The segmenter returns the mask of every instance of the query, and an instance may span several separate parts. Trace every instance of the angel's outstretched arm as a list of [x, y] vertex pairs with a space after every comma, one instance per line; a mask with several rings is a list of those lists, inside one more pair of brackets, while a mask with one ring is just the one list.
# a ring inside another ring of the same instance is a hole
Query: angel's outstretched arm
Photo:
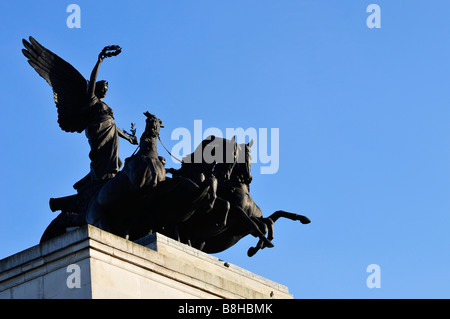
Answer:
[[88, 92], [88, 97], [92, 99], [95, 95], [95, 91], [96, 81], [100, 65], [104, 58], [103, 54], [103, 50], [99, 55], [96, 63], [90, 77]]
[[131, 143], [131, 144], [138, 145], [138, 142], [136, 136], [131, 136], [127, 134], [126, 134], [121, 130], [117, 127], [117, 130], [119, 137], [123, 138]]

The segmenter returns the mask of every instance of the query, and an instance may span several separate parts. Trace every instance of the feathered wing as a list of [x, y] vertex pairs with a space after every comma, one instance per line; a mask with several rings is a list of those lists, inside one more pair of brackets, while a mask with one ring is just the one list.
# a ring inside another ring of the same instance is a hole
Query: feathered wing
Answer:
[[29, 37], [30, 43], [23, 38], [23, 44], [25, 48], [21, 50], [28, 59], [29, 64], [37, 71], [37, 73], [47, 81], [53, 89], [54, 97], [58, 112], [58, 122], [61, 129], [67, 132], [81, 132], [86, 128], [88, 119], [87, 115], [88, 107], [86, 95], [88, 84], [87, 80], [70, 64], [40, 44], [32, 37]]

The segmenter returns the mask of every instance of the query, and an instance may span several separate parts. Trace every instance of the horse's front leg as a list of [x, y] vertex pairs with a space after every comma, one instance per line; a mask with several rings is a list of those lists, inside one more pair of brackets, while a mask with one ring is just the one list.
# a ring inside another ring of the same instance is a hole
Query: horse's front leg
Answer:
[[264, 244], [262, 240], [260, 238], [256, 246], [255, 247], [251, 247], [249, 248], [247, 253], [248, 257], [251, 257], [255, 255], [259, 250], [264, 248]]
[[274, 212], [273, 214], [268, 217], [269, 218], [273, 221], [273, 223], [277, 221], [280, 217], [286, 218], [292, 220], [298, 220], [303, 224], [309, 224], [311, 221], [305, 216], [292, 213], [281, 210]]
[[[268, 233], [267, 238], [270, 242], [274, 239], [274, 232], [273, 227], [274, 221], [269, 218], [263, 218], [262, 224], [263, 223], [266, 225]], [[257, 253], [260, 249], [264, 249], [266, 247], [264, 241], [260, 239], [255, 247], [250, 247], [247, 253], [248, 256], [251, 257]]]

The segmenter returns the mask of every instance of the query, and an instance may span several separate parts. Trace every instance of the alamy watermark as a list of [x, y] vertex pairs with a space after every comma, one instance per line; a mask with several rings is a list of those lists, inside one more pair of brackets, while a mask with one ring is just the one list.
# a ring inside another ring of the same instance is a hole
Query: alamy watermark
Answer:
[[379, 5], [375, 4], [371, 4], [367, 7], [366, 12], [371, 13], [368, 17], [366, 21], [366, 23], [367, 27], [371, 29], [376, 28], [381, 28], [381, 9]]
[[66, 24], [68, 28], [81, 28], [81, 9], [79, 5], [75, 4], [71, 4], [67, 6], [66, 12], [72, 13], [67, 17], [66, 21]]
[[[202, 120], [194, 120], [193, 135], [188, 128], [182, 127], [177, 128], [172, 131], [171, 136], [171, 141], [179, 141], [171, 148], [171, 154], [175, 157], [179, 159], [191, 154], [198, 145], [204, 140], [211, 136], [218, 138], [224, 138], [229, 140], [235, 139], [238, 144], [251, 143], [251, 163], [260, 163], [260, 174], [274, 174], [278, 172], [279, 166], [279, 128], [270, 128], [270, 135], [268, 128], [257, 128], [252, 127], [248, 128], [226, 128], [224, 133], [221, 129], [214, 127], [203, 129], [203, 124]], [[214, 161], [218, 163], [225, 157], [227, 162], [233, 162], [235, 159], [231, 156], [224, 156], [218, 153], [218, 149], [205, 147], [199, 157], [194, 155], [193, 162], [198, 163], [204, 162], [211, 163]], [[241, 162], [245, 161], [244, 156], [238, 156], [236, 162]], [[228, 149], [224, 151], [231, 154], [233, 149]], [[176, 159], [171, 159], [176, 163]]]
[[[367, 13], [371, 13], [367, 18], [366, 23], [367, 27], [371, 29], [376, 28], [381, 28], [381, 7], [377, 4], [371, 4], [367, 6], [366, 11]], [[66, 13], [67, 12], [71, 14], [67, 17], [66, 24], [68, 28], [81, 28], [81, 7], [77, 4], [69, 4], [66, 9]]]
[[66, 280], [66, 284], [69, 289], [77, 288], [81, 288], [81, 269], [79, 265], [75, 264], [71, 264], [67, 266], [66, 271], [66, 272], [70, 274], [67, 278]]
[[377, 264], [370, 264], [369, 266], [368, 264], [366, 271], [371, 274], [367, 277], [366, 282], [367, 287], [372, 289], [373, 288], [381, 288], [381, 269], [379, 265]]

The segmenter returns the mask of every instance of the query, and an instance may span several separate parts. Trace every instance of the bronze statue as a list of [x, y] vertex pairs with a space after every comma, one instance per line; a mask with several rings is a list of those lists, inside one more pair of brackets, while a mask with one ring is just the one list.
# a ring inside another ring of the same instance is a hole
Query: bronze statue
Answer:
[[[126, 159], [123, 169], [118, 150], [120, 137], [137, 145], [134, 124], [130, 134], [117, 128], [112, 110], [103, 100], [108, 89], [107, 81], [96, 81], [100, 65], [104, 59], [121, 53], [120, 46], [107, 46], [100, 53], [96, 64], [88, 81], [72, 66], [30, 37], [30, 42], [23, 40], [23, 52], [29, 63], [52, 87], [57, 108], [59, 126], [66, 132], [85, 132], [91, 148], [89, 155], [91, 161], [89, 174], [73, 185], [78, 194], [49, 200], [51, 211], [62, 211], [49, 225], [42, 236], [41, 242], [66, 232], [66, 228], [81, 226], [87, 223], [131, 240], [137, 240], [152, 232], [159, 232], [207, 253], [216, 253], [229, 248], [249, 234], [258, 238], [258, 244], [248, 250], [248, 256], [253, 256], [258, 250], [273, 246], [271, 241], [274, 237], [273, 224], [281, 217], [300, 221], [303, 225], [311, 222], [307, 217], [279, 210], [266, 218], [250, 196], [251, 170], [251, 143], [238, 144], [234, 138], [230, 140], [211, 136], [202, 141], [193, 153], [184, 158], [180, 169], [165, 169], [165, 158], [158, 155], [157, 144], [162, 121], [149, 112], [145, 112], [146, 125], [135, 153]], [[216, 155], [212, 161], [203, 157], [205, 151]], [[169, 171], [171, 177], [165, 175]]]

